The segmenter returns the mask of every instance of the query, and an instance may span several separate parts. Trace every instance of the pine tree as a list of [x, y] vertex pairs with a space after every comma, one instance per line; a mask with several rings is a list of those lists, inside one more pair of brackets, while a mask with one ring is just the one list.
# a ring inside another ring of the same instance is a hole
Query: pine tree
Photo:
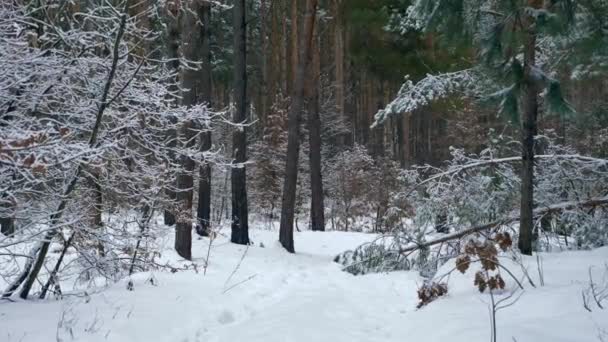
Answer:
[[[166, 32], [166, 51], [167, 57], [170, 61], [168, 64], [176, 76], [169, 88], [171, 92], [177, 94], [179, 90], [177, 75], [180, 69], [179, 48], [179, 44], [181, 32], [181, 27], [180, 20], [182, 11], [179, 4], [174, 1], [171, 1], [166, 4], [164, 13]], [[174, 225], [176, 220], [174, 211], [171, 207], [164, 210], [164, 224], [169, 225]], [[171, 130], [167, 137], [167, 143], [168, 147], [175, 149], [177, 142], [177, 131]], [[170, 188], [165, 191], [169, 199], [175, 201], [177, 195], [174, 189]], [[174, 153], [171, 153], [171, 160], [175, 159]], [[175, 121], [174, 117], [172, 120]]]
[[308, 100], [309, 155], [311, 196], [311, 209], [310, 213], [311, 229], [314, 231], [325, 231], [324, 204], [324, 197], [322, 175], [322, 145], [321, 132], [322, 128], [321, 123], [319, 103], [319, 94], [321, 71], [320, 60], [319, 31], [318, 24], [315, 24], [314, 32], [312, 40], [311, 50], [312, 58], [310, 66], [310, 76], [308, 84], [309, 89]]
[[236, 0], [233, 8], [234, 22], [234, 91], [236, 106], [234, 110], [233, 120], [235, 124], [243, 125], [236, 128], [233, 133], [233, 161], [238, 164], [232, 168], [231, 174], [232, 196], [232, 217], [231, 240], [234, 243], [247, 245], [249, 242], [248, 227], [248, 206], [246, 176], [246, 167], [244, 163], [247, 161], [247, 128], [248, 112], [246, 56], [246, 44], [247, 38], [245, 4], [245, 0]]
[[301, 113], [304, 108], [304, 95], [306, 75], [311, 58], [313, 33], [317, 7], [317, 0], [308, 0], [306, 4], [306, 11], [304, 23], [304, 31], [301, 37], [301, 46], [299, 50], [300, 54], [292, 98], [292, 102], [289, 114], [288, 127], [288, 139], [286, 167], [281, 212], [280, 234], [279, 240], [284, 248], [289, 252], [294, 253], [293, 229], [295, 212], [297, 183], [298, 177], [298, 165], [300, 145], [300, 131]]
[[[539, 57], [550, 58], [551, 51], [540, 51], [540, 40], [550, 41], [556, 43], [586, 39], [588, 35], [579, 35], [574, 28], [591, 15], [593, 6], [602, 1], [555, 1], [527, 0], [513, 1], [501, 0], [490, 2], [475, 0], [417, 0], [409, 9], [403, 25], [427, 32], [438, 31], [445, 40], [458, 40], [458, 35], [470, 41], [479, 54], [474, 70], [500, 89], [484, 98], [499, 101], [501, 112], [509, 115], [514, 122], [519, 122], [522, 136], [521, 207], [519, 246], [522, 253], [531, 255], [534, 224], [532, 214], [534, 206], [534, 172], [535, 138], [537, 134], [539, 111], [545, 107], [552, 113], [569, 113], [573, 111], [562, 96], [560, 83], [552, 77]], [[570, 51], [574, 56], [580, 51]], [[594, 32], [601, 32], [601, 23], [598, 31], [590, 30]]]
[[[177, 175], [177, 199], [179, 208], [176, 223], [175, 248], [179, 255], [188, 260], [191, 260], [192, 229], [193, 184], [194, 186], [193, 174], [195, 163], [191, 156], [184, 154], [179, 157], [183, 170]], [[189, 61], [198, 61], [200, 57], [200, 43], [201, 39], [198, 14], [201, 6], [198, 2], [190, 2], [184, 10], [182, 32], [183, 36], [182, 45], [183, 57]], [[198, 103], [198, 92], [200, 92], [198, 81], [198, 74], [196, 68], [191, 67], [181, 70], [182, 102], [183, 106], [192, 106]], [[179, 139], [183, 148], [190, 148], [194, 146], [195, 140], [195, 122], [189, 120], [180, 128]]]
[[[211, 40], [211, 4], [204, 2], [201, 6], [199, 15], [201, 22], [202, 30], [201, 34], [202, 42], [201, 52], [202, 56], [201, 77], [201, 101], [205, 103], [210, 108], [212, 104], [212, 76], [211, 53], [210, 38]], [[210, 228], [211, 210], [211, 168], [209, 163], [205, 162], [199, 168], [199, 184], [197, 212], [198, 222], [201, 228], [199, 233], [206, 236]], [[212, 145], [211, 132], [203, 132], [201, 136], [201, 152], [205, 153], [209, 151]]]

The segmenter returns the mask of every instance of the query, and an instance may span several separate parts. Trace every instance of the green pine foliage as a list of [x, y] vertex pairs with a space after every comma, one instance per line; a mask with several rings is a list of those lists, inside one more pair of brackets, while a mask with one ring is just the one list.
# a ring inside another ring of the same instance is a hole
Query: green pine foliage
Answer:
[[[512, 121], [519, 120], [520, 108], [519, 102], [524, 82], [533, 82], [541, 91], [547, 112], [561, 115], [574, 112], [571, 107], [564, 98], [560, 83], [554, 75], [556, 68], [565, 63], [571, 63], [578, 76], [606, 66], [606, 44], [608, 8], [605, 1], [600, 0], [578, 1], [559, 1], [539, 2], [540, 8], [532, 7], [533, 3], [529, 1], [510, 1], [502, 0], [490, 2], [475, 0], [417, 0], [408, 10], [407, 16], [402, 19], [410, 29], [425, 32], [436, 32], [445, 45], [453, 42], [455, 33], [460, 35], [459, 41], [466, 40], [478, 52], [477, 68], [482, 69], [484, 75], [496, 83], [500, 90], [483, 96], [486, 100], [492, 100], [500, 105], [500, 112], [509, 116]], [[537, 40], [536, 63], [526, 75], [524, 71], [523, 52], [527, 32], [534, 32]]]

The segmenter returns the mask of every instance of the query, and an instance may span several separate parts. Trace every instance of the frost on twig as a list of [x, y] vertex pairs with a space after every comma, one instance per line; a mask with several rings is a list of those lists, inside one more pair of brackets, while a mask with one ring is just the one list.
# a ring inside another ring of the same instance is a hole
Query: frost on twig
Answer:
[[[452, 159], [443, 167], [420, 166], [403, 171], [401, 189], [394, 190], [387, 215], [392, 215], [393, 230], [381, 242], [362, 246], [352, 252], [342, 254], [339, 259], [347, 271], [353, 269], [358, 273], [386, 271], [403, 269], [401, 265], [420, 270], [429, 275], [449, 259], [459, 255], [463, 238], [470, 236], [483, 236], [497, 232], [509, 233], [515, 241], [518, 237], [512, 225], [519, 219], [520, 181], [518, 169], [521, 158], [512, 156], [517, 153], [518, 145], [503, 141], [504, 136], [492, 140], [492, 145], [479, 154], [469, 154], [460, 149], [452, 149]], [[606, 160], [581, 155], [569, 147], [556, 144], [548, 137], [539, 137], [546, 140], [545, 154], [537, 158], [535, 191], [536, 205], [534, 212], [536, 223], [535, 229], [539, 237], [536, 243], [537, 250], [592, 248], [608, 244], [607, 214], [608, 168]]]

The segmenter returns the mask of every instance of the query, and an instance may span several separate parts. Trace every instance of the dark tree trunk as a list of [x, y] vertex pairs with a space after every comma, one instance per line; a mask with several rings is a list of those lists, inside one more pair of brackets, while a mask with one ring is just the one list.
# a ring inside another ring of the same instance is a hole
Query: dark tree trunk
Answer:
[[[168, 56], [171, 60], [169, 64], [173, 72], [177, 75], [180, 69], [179, 52], [179, 47], [180, 33], [181, 29], [179, 19], [179, 15], [178, 11], [174, 11], [174, 13], [168, 13], [167, 16], [169, 21], [168, 28]], [[175, 219], [174, 208], [164, 210], [164, 221], [165, 225], [174, 225], [176, 220]], [[168, 142], [167, 144], [169, 148], [177, 148], [177, 132], [171, 129], [167, 137]], [[166, 192], [168, 198], [171, 202], [171, 206], [173, 205], [176, 199], [176, 192], [172, 189], [167, 189]], [[178, 81], [177, 76], [170, 88], [170, 92], [177, 94], [178, 90], [177, 82]], [[171, 151], [170, 156], [172, 158], [171, 162], [175, 162], [175, 156]], [[176, 101], [176, 98], [170, 98], [169, 101]], [[175, 118], [171, 118], [171, 121], [175, 122]]]
[[[175, 248], [178, 254], [187, 260], [191, 260], [192, 229], [193, 181], [193, 174], [195, 163], [185, 152], [180, 158], [181, 169], [177, 177], [177, 203], [178, 207], [176, 221]], [[198, 9], [200, 5], [198, 2], [191, 2], [189, 8], [185, 11], [182, 29], [182, 48], [184, 57], [188, 60], [195, 61], [199, 60], [200, 54], [200, 31], [198, 28]], [[194, 70], [185, 68], [181, 74], [182, 94], [182, 104], [186, 106], [191, 106], [197, 103], [198, 97], [198, 73]], [[179, 134], [181, 146], [185, 148], [192, 148], [195, 144], [194, 122], [190, 121], [183, 124], [180, 130]]]
[[7, 236], [13, 235], [15, 231], [14, 226], [14, 219], [11, 217], [4, 217], [0, 218], [0, 225], [1, 233]]
[[[211, 61], [210, 38], [210, 24], [211, 6], [208, 2], [204, 2], [201, 6], [201, 12], [200, 16], [202, 25], [202, 47], [201, 98], [202, 102], [206, 103], [209, 109], [212, 105], [212, 74]], [[199, 167], [199, 176], [198, 199], [197, 214], [198, 222], [201, 229], [197, 232], [205, 237], [209, 233], [211, 218], [211, 168], [210, 164], [205, 162]], [[206, 152], [210, 150], [212, 145], [211, 132], [204, 132], [201, 137], [201, 151]]]
[[247, 86], [246, 57], [246, 31], [245, 8], [245, 0], [236, 0], [234, 4], [234, 53], [235, 57], [234, 70], [234, 92], [236, 107], [233, 114], [233, 122], [244, 125], [234, 129], [233, 136], [233, 161], [239, 165], [231, 169], [232, 201], [232, 213], [231, 242], [239, 244], [249, 244], [248, 227], [248, 207], [246, 181], [246, 170], [245, 163], [247, 159], [247, 143], [246, 138], [248, 115]]
[[[538, 90], [532, 75], [532, 69], [535, 65], [536, 34], [532, 26], [533, 18], [525, 18], [528, 22], [524, 48], [524, 62], [523, 97], [522, 101], [523, 107], [522, 130], [522, 160], [521, 183], [520, 229], [519, 234], [518, 246], [522, 254], [532, 255], [532, 247], [534, 220], [533, 214], [534, 204], [533, 194], [534, 188], [534, 140], [537, 133], [538, 97]], [[530, 0], [529, 3], [534, 7], [539, 7], [534, 5], [539, 0]]]
[[289, 252], [294, 253], [293, 229], [295, 209], [297, 180], [298, 174], [298, 161], [300, 144], [299, 137], [300, 131], [301, 111], [303, 110], [304, 96], [306, 72], [310, 63], [312, 39], [317, 5], [317, 0], [308, 0], [307, 3], [304, 24], [304, 31], [302, 37], [302, 43], [299, 50], [300, 54], [299, 63], [297, 70], [288, 122], [288, 141], [286, 167], [285, 178], [283, 192], [279, 240], [284, 248]]
[[[177, 180], [177, 202], [179, 206], [176, 219], [175, 242], [175, 249], [179, 255], [188, 260], [191, 260], [192, 230], [192, 216], [193, 194], [193, 172], [195, 164], [191, 157], [184, 155], [180, 158], [182, 169], [178, 175]], [[180, 136], [182, 141], [186, 142], [184, 146], [190, 148], [194, 146], [194, 129], [192, 121], [184, 124], [180, 131]]]
[[14, 205], [11, 200], [7, 196], [3, 194], [0, 198], [0, 232], [6, 236], [9, 236], [15, 233], [15, 226], [14, 222], [13, 209]]
[[103, 205], [103, 190], [101, 184], [101, 178], [99, 172], [95, 172], [93, 177], [91, 180], [94, 190], [94, 202], [95, 200], [94, 208], [93, 225], [97, 232], [98, 236], [97, 246], [100, 257], [105, 255], [104, 246], [101, 238], [103, 235], [103, 223], [102, 219]]
[[324, 210], [324, 198], [321, 167], [322, 162], [321, 149], [321, 122], [319, 112], [320, 62], [320, 54], [318, 38], [318, 29], [315, 29], [312, 46], [312, 60], [311, 67], [312, 75], [309, 77], [311, 86], [309, 88], [310, 92], [308, 111], [309, 139], [310, 154], [309, 159], [310, 165], [311, 187], [311, 229], [314, 231], [325, 231]]

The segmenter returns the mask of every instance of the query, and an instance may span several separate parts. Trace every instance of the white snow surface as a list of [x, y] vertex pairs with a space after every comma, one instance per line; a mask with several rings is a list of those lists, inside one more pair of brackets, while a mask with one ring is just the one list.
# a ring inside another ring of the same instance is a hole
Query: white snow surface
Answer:
[[[473, 272], [452, 275], [449, 280], [449, 294], [418, 310], [416, 291], [422, 280], [415, 271], [354, 276], [344, 272], [332, 260], [336, 254], [374, 239], [372, 234], [336, 232], [303, 232], [295, 234], [296, 254], [286, 253], [277, 242], [278, 231], [253, 229], [250, 233], [254, 245], [248, 247], [231, 244], [226, 237], [220, 236], [213, 242], [209, 267], [205, 276], [201, 267], [208, 250], [208, 238], [193, 240], [194, 263], [198, 264], [198, 271], [140, 273], [133, 276], [134, 291], [126, 290], [128, 279], [85, 297], [69, 296], [61, 300], [0, 302], [0, 342], [81, 341], [144, 342], [209, 342], [218, 341], [277, 342], [434, 341], [469, 342], [490, 340], [489, 295], [479, 293], [472, 283]], [[592, 313], [584, 309], [581, 292], [588, 284], [590, 266], [599, 282], [608, 259], [608, 247], [592, 251], [543, 254], [545, 286], [539, 286], [536, 258], [524, 259], [536, 284], [536, 289], [524, 281], [525, 291], [515, 304], [498, 312], [498, 341], [539, 342], [592, 342], [608, 341], [608, 308], [603, 310], [592, 304]], [[182, 266], [191, 262], [181, 261], [171, 249], [172, 242], [168, 239], [162, 261]], [[510, 266], [516, 275], [521, 275], [520, 266]], [[454, 267], [451, 261], [440, 272]], [[508, 280], [508, 288], [513, 289], [515, 284]], [[148, 283], [152, 276], [156, 285]]]

